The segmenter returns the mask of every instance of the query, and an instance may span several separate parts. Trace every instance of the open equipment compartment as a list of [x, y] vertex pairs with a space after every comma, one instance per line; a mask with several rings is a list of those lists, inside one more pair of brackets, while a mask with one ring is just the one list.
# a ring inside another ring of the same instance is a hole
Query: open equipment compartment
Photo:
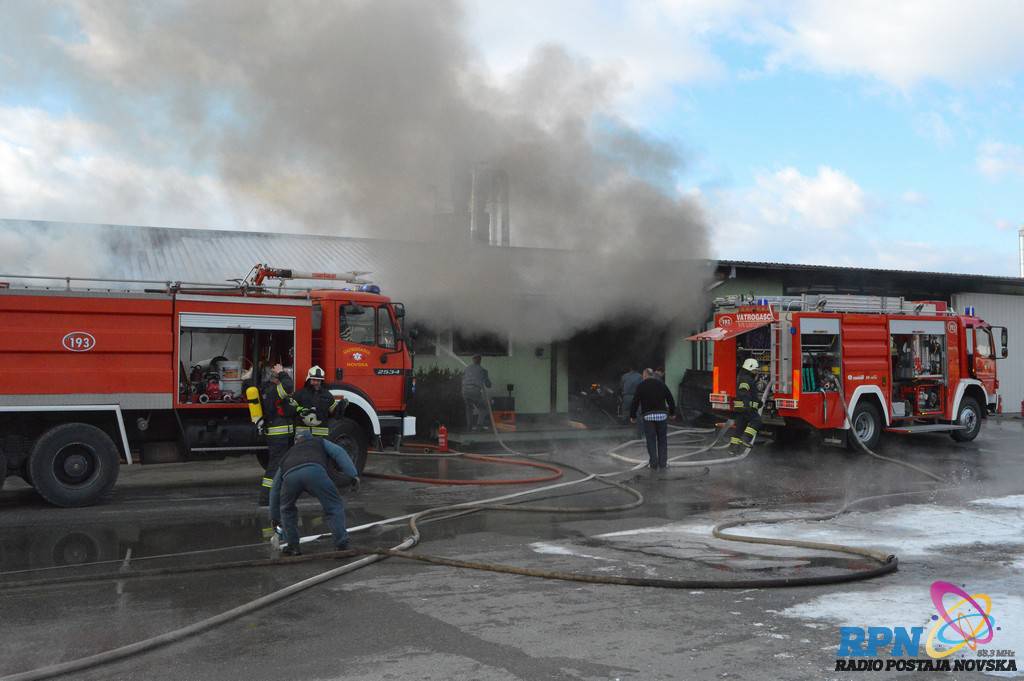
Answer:
[[944, 412], [948, 395], [947, 357], [946, 333], [944, 322], [931, 320], [892, 320], [890, 324], [890, 349], [893, 381], [892, 388], [893, 415], [897, 418], [932, 417], [941, 416]]
[[180, 405], [207, 404], [230, 404], [243, 402], [244, 386], [257, 385], [269, 379], [273, 366], [279, 363], [294, 377], [295, 318], [284, 316], [224, 314], [218, 313], [180, 312], [178, 316], [179, 336], [179, 385], [178, 400]]
[[802, 390], [810, 393], [822, 391], [835, 392], [841, 379], [841, 345], [840, 322], [838, 318], [819, 318], [802, 316], [799, 320], [800, 342], [801, 372], [800, 376]]

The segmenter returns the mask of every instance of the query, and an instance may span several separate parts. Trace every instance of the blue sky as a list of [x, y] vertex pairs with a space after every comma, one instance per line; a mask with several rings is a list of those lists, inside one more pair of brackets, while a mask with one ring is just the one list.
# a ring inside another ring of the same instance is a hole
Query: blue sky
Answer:
[[[467, 0], [449, 40], [465, 40], [473, 72], [507, 95], [543, 45], [557, 45], [577, 62], [574, 77], [606, 87], [581, 109], [598, 121], [619, 119], [642, 134], [672, 144], [683, 156], [670, 191], [700, 207], [709, 229], [711, 252], [719, 257], [1014, 275], [1017, 271], [1017, 228], [1024, 223], [1021, 201], [1024, 178], [1024, 3], [995, 1], [752, 2], [745, 0], [654, 0], [627, 2]], [[305, 184], [292, 195], [288, 181], [226, 178], [202, 151], [204, 143], [252, 124], [234, 89], [245, 83], [254, 62], [232, 62], [231, 53], [181, 27], [169, 5], [144, 17], [159, 28], [144, 39], [137, 32], [142, 11], [101, 5], [45, 4], [23, 0], [0, 8], [0, 217], [252, 229], [284, 224], [302, 230], [307, 198], [330, 191], [332, 166], [296, 162], [289, 175]], [[206, 22], [239, 22], [226, 3], [203, 15]], [[271, 19], [246, 25], [254, 41], [281, 28]], [[173, 77], [166, 63], [185, 62], [194, 77]]]
[[620, 105], [628, 118], [688, 151], [689, 163], [679, 179], [680, 190], [699, 193], [715, 224], [714, 250], [722, 257], [1017, 274], [1016, 228], [1024, 223], [1020, 200], [1024, 170], [1024, 105], [1020, 84], [1024, 35], [1020, 4], [997, 2], [706, 3], [697, 2], [612, 3], [599, 12], [586, 12], [586, 3], [566, 2], [554, 11], [537, 2], [503, 13], [487, 2], [475, 4], [474, 24], [491, 62], [510, 69], [521, 56], [516, 48], [530, 37], [570, 45], [598, 62], [617, 65], [635, 88]]

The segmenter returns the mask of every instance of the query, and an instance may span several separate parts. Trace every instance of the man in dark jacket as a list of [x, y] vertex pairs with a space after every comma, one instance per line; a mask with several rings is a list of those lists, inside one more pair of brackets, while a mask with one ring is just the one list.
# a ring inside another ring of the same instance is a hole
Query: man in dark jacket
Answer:
[[733, 406], [735, 429], [730, 441], [730, 450], [737, 454], [751, 447], [762, 423], [758, 410], [760, 406], [760, 397], [757, 393], [755, 372], [759, 369], [757, 359], [749, 358], [744, 361], [737, 377], [737, 391]]
[[653, 470], [667, 470], [667, 420], [675, 412], [676, 406], [671, 392], [663, 382], [654, 377], [653, 372], [649, 369], [644, 371], [643, 380], [637, 388], [634, 401], [630, 413], [630, 421], [635, 423], [638, 410], [643, 421], [649, 460], [648, 467]]
[[344, 503], [328, 472], [329, 458], [337, 465], [339, 469], [353, 480], [353, 488], [358, 490], [359, 482], [358, 472], [344, 448], [324, 438], [316, 438], [307, 432], [296, 433], [295, 443], [283, 456], [274, 479], [270, 499], [270, 517], [272, 525], [282, 525], [287, 547], [282, 551], [286, 555], [301, 555], [298, 527], [297, 498], [304, 492], [316, 497], [320, 502], [333, 536], [335, 549], [342, 550], [348, 548], [348, 535], [346, 527]]
[[325, 373], [321, 367], [313, 366], [308, 372], [305, 384], [294, 396], [296, 402], [299, 419], [296, 429], [296, 433], [307, 432], [316, 437], [329, 437], [328, 419], [344, 413], [345, 404], [337, 400], [330, 391], [324, 388]]
[[274, 476], [281, 458], [291, 445], [294, 432], [293, 420], [296, 414], [295, 404], [290, 395], [293, 389], [292, 378], [283, 368], [280, 363], [273, 367], [270, 380], [264, 385], [261, 391], [263, 418], [258, 427], [265, 436], [268, 449], [268, 462], [262, 478], [258, 504], [267, 507]]
[[489, 413], [485, 389], [492, 387], [487, 370], [481, 366], [482, 357], [478, 354], [472, 357], [472, 363], [465, 367], [462, 379], [462, 394], [465, 404], [467, 428], [471, 432], [475, 431], [478, 426], [483, 430], [487, 430], [487, 421], [489, 421]]

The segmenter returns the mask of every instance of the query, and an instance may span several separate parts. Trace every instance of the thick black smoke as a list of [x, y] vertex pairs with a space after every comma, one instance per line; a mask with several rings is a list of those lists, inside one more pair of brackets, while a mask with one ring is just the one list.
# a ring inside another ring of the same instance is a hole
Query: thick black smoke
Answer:
[[[7, 4], [0, 34], [25, 51], [0, 48], [21, 66], [8, 72], [7, 85], [30, 88], [30, 73], [45, 74], [48, 89], [62, 92], [80, 117], [107, 127], [109, 147], [151, 165], [184, 167], [217, 178], [239, 210], [234, 224], [178, 224], [171, 209], [164, 226], [303, 231], [435, 242], [427, 257], [402, 256], [397, 267], [373, 275], [427, 316], [443, 317], [460, 326], [509, 330], [523, 340], [557, 336], [624, 312], [677, 319], [695, 300], [706, 271], [696, 262], [706, 254], [706, 230], [698, 207], [674, 190], [683, 159], [672, 146], [650, 138], [611, 114], [620, 85], [615, 77], [554, 46], [539, 47], [525, 70], [500, 84], [493, 81], [466, 36], [461, 7], [455, 2], [376, 1], [278, 2], [180, 0], [172, 3], [104, 2], [61, 5]], [[512, 245], [565, 250], [558, 255], [479, 247], [468, 242], [471, 174], [482, 169], [502, 170], [508, 177]], [[127, 184], [104, 188], [113, 208], [159, 202], [188, 203], [178, 187]]]

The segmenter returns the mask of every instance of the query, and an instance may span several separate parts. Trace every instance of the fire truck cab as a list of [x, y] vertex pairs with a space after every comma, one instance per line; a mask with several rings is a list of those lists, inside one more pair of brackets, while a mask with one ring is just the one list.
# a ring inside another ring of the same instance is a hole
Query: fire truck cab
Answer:
[[901, 298], [835, 295], [764, 298], [730, 297], [716, 300], [715, 327], [687, 339], [714, 343], [711, 407], [724, 413], [730, 411], [739, 366], [751, 356], [759, 362], [759, 392], [770, 388], [764, 422], [784, 428], [810, 428], [826, 431], [826, 441], [852, 445], [851, 432], [870, 448], [876, 445], [883, 431], [898, 433], [948, 432], [957, 441], [972, 441], [979, 433], [982, 421], [999, 406], [996, 360], [1007, 356], [1008, 336], [1006, 327], [991, 327], [969, 308], [959, 315], [941, 301], [906, 301]]
[[[0, 486], [8, 473], [20, 475], [51, 503], [63, 506], [89, 505], [108, 492], [117, 480], [120, 463], [158, 463], [253, 454], [265, 464], [266, 444], [253, 423], [244, 393], [247, 386], [265, 387], [276, 364], [282, 365], [300, 389], [311, 366], [324, 368], [328, 390], [347, 401], [346, 409], [328, 422], [330, 438], [346, 447], [358, 469], [363, 470], [369, 446], [392, 442], [415, 433], [415, 419], [404, 412], [413, 387], [412, 356], [401, 327], [405, 309], [355, 274], [297, 273], [260, 265], [236, 284], [198, 284], [136, 281], [102, 282], [106, 288], [74, 287], [70, 278], [55, 286], [46, 277], [26, 277], [33, 285], [0, 287], [0, 360], [9, 374], [0, 393]], [[352, 288], [299, 289], [264, 284], [267, 279], [343, 279], [354, 284]]]

